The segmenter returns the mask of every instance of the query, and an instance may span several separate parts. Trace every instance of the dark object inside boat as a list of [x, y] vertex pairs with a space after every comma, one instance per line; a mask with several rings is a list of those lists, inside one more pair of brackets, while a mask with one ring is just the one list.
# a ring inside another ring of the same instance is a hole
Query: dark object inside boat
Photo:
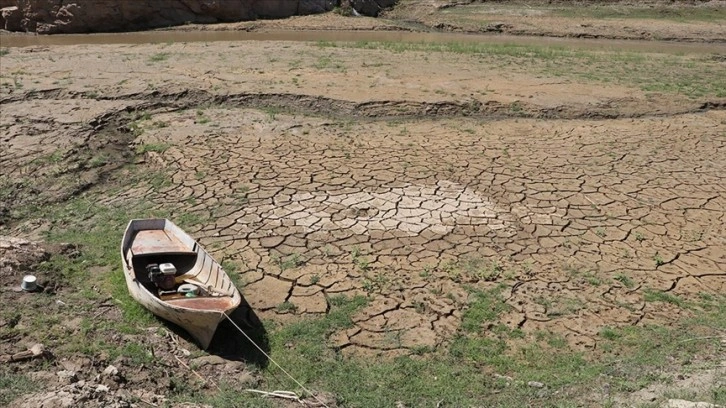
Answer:
[[161, 264], [153, 263], [147, 265], [146, 268], [149, 280], [155, 284], [160, 290], [173, 290], [176, 285], [175, 279], [176, 269], [170, 264]]

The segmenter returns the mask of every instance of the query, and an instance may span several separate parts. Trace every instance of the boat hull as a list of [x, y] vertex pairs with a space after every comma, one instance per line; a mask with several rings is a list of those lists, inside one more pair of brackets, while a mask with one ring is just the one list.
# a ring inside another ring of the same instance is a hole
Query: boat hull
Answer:
[[[241, 304], [241, 295], [219, 264], [199, 245], [185, 233], [168, 220], [132, 220], [127, 228], [121, 248], [124, 273], [130, 296], [155, 315], [179, 326], [189, 333], [204, 350], [208, 347], [220, 322]], [[207, 295], [193, 298], [177, 297], [171, 300], [164, 300], [156, 293], [152, 293], [153, 285], [144, 279], [144, 273], [140, 273], [141, 266], [159, 259], [178, 259], [187, 265], [177, 277], [181, 282], [189, 280], [200, 286]], [[144, 241], [145, 237], [153, 237], [153, 240]], [[164, 231], [163, 235], [154, 231]]]

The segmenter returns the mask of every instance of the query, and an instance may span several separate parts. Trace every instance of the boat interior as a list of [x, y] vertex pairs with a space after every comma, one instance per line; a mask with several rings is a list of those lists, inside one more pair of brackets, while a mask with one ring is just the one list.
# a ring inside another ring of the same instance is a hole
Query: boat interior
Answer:
[[[164, 229], [164, 225], [149, 225], [147, 229], [135, 231], [124, 243], [126, 260], [134, 272], [136, 280], [149, 292], [161, 300], [173, 305], [191, 309], [224, 311], [233, 306], [239, 297], [233, 283], [226, 275], [218, 263], [189, 237], [176, 231]], [[195, 285], [200, 289], [196, 296], [189, 297], [182, 293], [178, 293], [176, 289], [162, 290], [148, 277], [147, 266], [151, 264], [163, 264], [170, 263], [175, 266], [176, 288], [187, 282]]]
[[151, 264], [155, 264], [170, 263], [174, 265], [177, 271], [175, 276], [180, 276], [189, 273], [194, 267], [197, 261], [198, 254], [194, 253], [186, 253], [182, 254], [145, 254], [132, 257], [132, 266], [137, 280], [145, 285], [149, 284], [151, 288], [154, 284], [150, 281], [146, 271], [146, 267]]
[[[224, 311], [230, 308], [234, 303], [231, 294], [232, 287], [227, 288], [229, 293], [220, 291], [216, 292], [213, 287], [201, 285], [199, 296], [189, 298], [179, 294], [165, 295], [161, 293], [146, 273], [146, 266], [150, 264], [172, 263], [177, 269], [176, 277], [190, 273], [196, 278], [199, 274], [193, 271], [197, 262], [198, 256], [209, 258], [204, 252], [199, 254], [151, 254], [132, 257], [132, 261], [137, 280], [151, 293], [170, 304], [191, 309]], [[201, 261], [202, 267], [207, 266], [206, 270], [213, 265], [207, 265]], [[210, 278], [209, 270], [205, 275]], [[200, 283], [196, 279], [191, 283]]]

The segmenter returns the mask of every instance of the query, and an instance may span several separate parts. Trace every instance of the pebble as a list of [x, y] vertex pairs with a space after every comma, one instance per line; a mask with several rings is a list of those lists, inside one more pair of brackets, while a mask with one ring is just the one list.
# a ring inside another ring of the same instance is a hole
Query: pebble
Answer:
[[57, 372], [57, 376], [58, 376], [61, 382], [64, 382], [69, 384], [77, 381], [76, 372], [67, 370], [62, 370]]
[[526, 384], [529, 386], [535, 388], [544, 388], [545, 386], [545, 384], [541, 382], [534, 381], [530, 381]]
[[513, 380], [513, 378], [509, 376], [503, 375], [501, 375], [496, 373], [492, 376], [494, 376], [494, 378], [503, 380], [507, 382], [512, 382]]
[[104, 376], [114, 376], [118, 374], [118, 369], [113, 365], [109, 365], [104, 370], [102, 374]]

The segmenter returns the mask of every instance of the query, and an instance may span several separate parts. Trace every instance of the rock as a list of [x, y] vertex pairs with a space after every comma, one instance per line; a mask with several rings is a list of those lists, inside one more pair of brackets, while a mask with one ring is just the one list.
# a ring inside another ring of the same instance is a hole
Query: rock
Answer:
[[114, 390], [118, 389], [121, 383], [125, 383], [126, 379], [122, 376], [116, 366], [112, 365], [108, 365], [101, 374], [100, 377], [102, 384]]
[[497, 373], [493, 374], [494, 378], [505, 381], [505, 382], [509, 383], [513, 381], [513, 378], [509, 376], [503, 375], [501, 375]]
[[391, 7], [396, 4], [397, 0], [349, 0], [350, 5], [359, 13], [363, 15], [376, 17], [383, 9]]
[[[251, 20], [262, 18], [284, 18], [296, 15], [312, 14], [330, 11], [338, 5], [338, 0], [191, 0], [139, 0], [129, 1], [107, 0], [17, 0], [16, 4], [3, 10], [3, 21], [6, 28], [13, 31], [28, 31], [43, 34], [97, 32], [133, 31], [192, 23], [202, 24]], [[347, 0], [358, 13], [376, 17], [380, 11], [395, 4], [397, 0]]]
[[322, 13], [332, 10], [336, 6], [337, 0], [328, 0], [324, 1], [314, 0], [299, 0], [297, 14], [302, 15]]
[[112, 377], [117, 375], [118, 374], [118, 370], [115, 366], [111, 365], [110, 365], [106, 367], [102, 373], [102, 376]]
[[73, 383], [77, 381], [77, 377], [76, 372], [67, 370], [62, 370], [56, 373], [61, 383], [68, 384], [69, 384]]
[[543, 383], [535, 381], [530, 381], [526, 384], [530, 387], [537, 388], [543, 388], [546, 386]]
[[704, 402], [693, 402], [685, 400], [675, 399], [669, 399], [665, 407], [663, 408], [717, 408], [718, 406], [710, 403]]
[[109, 391], [110, 390], [109, 387], [102, 384], [100, 384], [96, 386], [95, 391], [101, 393], [105, 393]]
[[22, 13], [16, 5], [11, 7], [7, 7], [0, 9], [0, 28], [10, 31], [20, 31], [22, 28]]
[[207, 355], [209, 356], [204, 356], [196, 358], [191, 361], [192, 365], [198, 367], [202, 367], [206, 365], [217, 365], [226, 364], [227, 360], [215, 355]]
[[294, 0], [267, 0], [265, 1], [258, 1], [253, 4], [253, 10], [257, 17], [262, 18], [278, 18], [291, 16], [297, 14], [298, 1]]

